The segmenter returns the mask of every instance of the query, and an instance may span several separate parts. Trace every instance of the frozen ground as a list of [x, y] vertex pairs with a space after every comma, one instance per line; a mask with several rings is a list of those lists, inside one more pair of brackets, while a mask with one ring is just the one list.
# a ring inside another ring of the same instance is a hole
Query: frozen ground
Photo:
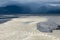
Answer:
[[[14, 18], [10, 19], [10, 20], [0, 24], [0, 40], [60, 40], [60, 30], [54, 30], [53, 33], [48, 33], [40, 32], [38, 29], [37, 31], [36, 25], [39, 21], [40, 22], [52, 21], [57, 22], [55, 23], [60, 24], [60, 16], [21, 16], [23, 17]], [[5, 17], [5, 19], [6, 19], [6, 18]]]

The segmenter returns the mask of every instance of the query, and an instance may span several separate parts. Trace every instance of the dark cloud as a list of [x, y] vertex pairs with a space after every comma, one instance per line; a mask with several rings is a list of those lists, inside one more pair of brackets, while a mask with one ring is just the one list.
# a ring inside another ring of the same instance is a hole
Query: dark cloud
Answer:
[[[59, 9], [60, 10], [60, 6], [59, 5], [60, 5], [60, 3], [58, 2], [57, 1], [59, 1], [59, 0], [0, 0], [0, 7], [5, 7], [5, 8], [0, 8], [0, 14], [1, 12], [5, 12], [6, 13], [6, 11], [11, 13], [12, 12], [15, 13], [15, 12], [18, 12], [18, 13], [46, 13], [47, 12], [47, 13], [57, 13], [57, 12], [60, 13]], [[13, 6], [12, 5], [14, 5], [14, 7], [17, 7], [13, 9], [11, 9], [11, 6], [13, 8]], [[6, 7], [10, 9], [6, 9]], [[20, 9], [21, 7], [22, 9]], [[10, 8], [9, 5], [10, 5]], [[18, 11], [17, 8], [18, 8]], [[15, 6], [15, 5], [17, 5]], [[14, 11], [14, 10], [16, 10]], [[56, 2], [55, 1], [56, 1]], [[19, 7], [18, 7], [19, 6]], [[26, 11], [25, 11], [26, 10]], [[57, 10], [57, 11], [56, 11]]]
[[5, 6], [11, 4], [15, 4], [22, 3], [22, 4], [34, 2], [36, 3], [45, 2], [51, 2], [60, 1], [58, 0], [0, 0], [0, 6]]

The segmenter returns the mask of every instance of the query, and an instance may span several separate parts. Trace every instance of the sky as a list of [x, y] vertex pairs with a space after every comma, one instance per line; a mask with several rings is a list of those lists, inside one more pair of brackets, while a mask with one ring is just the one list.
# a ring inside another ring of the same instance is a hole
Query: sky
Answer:
[[0, 0], [0, 7], [5, 6], [11, 4], [22, 3], [23, 4], [31, 2], [30, 3], [32, 2], [39, 3], [42, 1], [43, 2], [53, 2], [58, 1], [59, 3], [60, 0]]
[[[60, 2], [60, 0], [0, 0], [0, 7], [7, 7], [9, 5], [11, 6], [11, 5], [16, 5], [19, 6], [18, 10], [20, 12], [21, 11], [21, 12], [26, 12], [27, 11], [27, 12], [30, 12], [30, 10], [31, 10], [31, 12], [47, 12], [48, 10], [53, 10], [51, 12], [53, 11], [54, 13], [57, 10], [59, 13], [60, 11], [58, 11], [58, 10], [60, 10], [60, 3], [58, 4], [58, 2]], [[18, 9], [12, 6], [12, 9], [11, 8], [8, 8], [8, 9], [4, 9], [6, 11], [7, 10], [7, 11], [11, 11], [11, 10], [14, 12], [17, 11], [17, 10], [15, 10], [15, 9]], [[57, 2], [57, 4], [53, 4], [53, 3], [51, 3], [51, 2]], [[4, 10], [0, 9], [0, 12]], [[21, 7], [23, 8], [21, 9]], [[13, 9], [14, 8], [14, 10]], [[31, 9], [29, 10], [29, 9]], [[50, 3], [49, 3], [50, 2]], [[18, 5], [17, 4], [18, 4]], [[14, 11], [15, 10], [15, 11]], [[50, 12], [50, 11], [49, 12]]]

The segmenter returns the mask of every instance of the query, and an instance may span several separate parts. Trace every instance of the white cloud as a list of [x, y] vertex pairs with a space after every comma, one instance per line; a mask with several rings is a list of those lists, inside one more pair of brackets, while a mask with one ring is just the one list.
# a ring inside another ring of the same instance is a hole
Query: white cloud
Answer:
[[51, 6], [55, 6], [53, 7], [59, 6], [60, 8], [60, 4], [48, 4]]

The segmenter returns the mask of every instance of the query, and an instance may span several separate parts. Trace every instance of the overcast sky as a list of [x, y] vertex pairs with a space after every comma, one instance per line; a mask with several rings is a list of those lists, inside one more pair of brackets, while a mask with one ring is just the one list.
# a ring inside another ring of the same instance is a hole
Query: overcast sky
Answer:
[[48, 2], [52, 1], [50, 2], [54, 1], [52, 2], [58, 1], [59, 3], [60, 0], [0, 0], [0, 7], [3, 6], [5, 6], [11, 3], [11, 4], [18, 3], [24, 3], [35, 2], [42, 2], [40, 1], [44, 2]]

